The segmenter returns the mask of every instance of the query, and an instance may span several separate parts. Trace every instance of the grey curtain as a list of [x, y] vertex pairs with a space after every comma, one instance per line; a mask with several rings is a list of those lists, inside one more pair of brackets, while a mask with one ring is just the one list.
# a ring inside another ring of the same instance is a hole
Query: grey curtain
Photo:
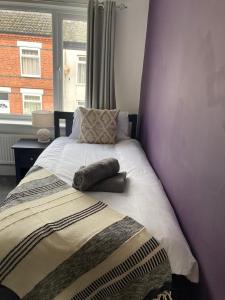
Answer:
[[115, 25], [116, 5], [115, 1], [105, 1], [101, 5], [98, 0], [90, 0], [88, 8], [88, 31], [87, 54], [87, 82], [86, 95], [87, 107], [102, 109], [112, 109], [116, 108], [114, 77], [114, 51], [115, 29]]

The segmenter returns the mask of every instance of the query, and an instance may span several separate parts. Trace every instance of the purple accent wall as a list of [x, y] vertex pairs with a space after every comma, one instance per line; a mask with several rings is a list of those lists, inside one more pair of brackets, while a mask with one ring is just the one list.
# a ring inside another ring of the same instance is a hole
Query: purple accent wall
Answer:
[[201, 274], [200, 294], [199, 299], [206, 299], [220, 300], [225, 299], [225, 0], [151, 0], [142, 83], [140, 110], [140, 136], [142, 144], [152, 165], [162, 182], [180, 221], [183, 230], [200, 264]]

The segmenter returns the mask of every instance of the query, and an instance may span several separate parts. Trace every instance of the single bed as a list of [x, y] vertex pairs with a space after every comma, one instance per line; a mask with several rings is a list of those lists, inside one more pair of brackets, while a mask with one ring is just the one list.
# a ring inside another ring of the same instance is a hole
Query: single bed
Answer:
[[[193, 256], [180, 228], [173, 210], [161, 184], [154, 171], [148, 162], [145, 154], [136, 138], [136, 133], [137, 115], [130, 115], [129, 119], [131, 126], [131, 139], [126, 139], [121, 141], [114, 145], [82, 144], [68, 137], [71, 133], [73, 120], [73, 113], [69, 113], [55, 112], [55, 139], [51, 145], [43, 152], [36, 162], [36, 165], [44, 167], [55, 173], [59, 177], [71, 186], [75, 171], [79, 169], [81, 165], [86, 165], [108, 157], [114, 157], [118, 159], [121, 167], [121, 171], [126, 171], [128, 175], [128, 183], [125, 192], [121, 194], [93, 192], [87, 192], [94, 198], [105, 202], [118, 211], [132, 217], [146, 227], [162, 244], [168, 254], [173, 274], [178, 275], [173, 279], [180, 282], [180, 277], [188, 279], [188, 282], [197, 283], [199, 279], [198, 264]], [[66, 136], [60, 137], [60, 128], [59, 124], [61, 119], [66, 120], [66, 126], [65, 130]]]
[[[114, 209], [121, 213], [129, 216], [145, 226], [158, 241], [160, 242], [167, 252], [169, 259], [173, 275], [174, 292], [173, 299], [195, 299], [192, 294], [193, 284], [199, 282], [198, 265], [192, 254], [179, 226], [172, 208], [168, 200], [161, 184], [148, 162], [146, 157], [139, 143], [136, 139], [136, 131], [137, 115], [128, 116], [131, 123], [131, 138], [120, 141], [114, 145], [82, 144], [68, 137], [71, 133], [73, 120], [73, 113], [69, 113], [55, 112], [55, 139], [51, 144], [39, 157], [35, 164], [52, 172], [65, 182], [71, 186], [74, 174], [81, 166], [90, 164], [104, 158], [111, 157], [117, 158], [121, 167], [121, 171], [126, 171], [128, 176], [128, 180], [125, 192], [122, 194], [91, 192], [86, 193], [97, 200], [104, 202]], [[59, 124], [61, 119], [65, 119], [66, 123], [65, 132], [66, 136], [60, 137], [60, 128]], [[2, 299], [15, 299], [13, 298], [5, 298]]]

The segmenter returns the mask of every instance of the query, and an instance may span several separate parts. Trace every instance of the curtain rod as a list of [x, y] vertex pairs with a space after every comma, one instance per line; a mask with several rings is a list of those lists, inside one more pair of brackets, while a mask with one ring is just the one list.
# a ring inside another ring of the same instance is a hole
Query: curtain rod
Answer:
[[[116, 5], [116, 8], [121, 10], [129, 8], [123, 3], [120, 4]], [[99, 5], [103, 7], [104, 6], [104, 2], [99, 2]]]
[[128, 7], [124, 4], [122, 3], [118, 5], [115, 7], [122, 10], [124, 9], [127, 9]]

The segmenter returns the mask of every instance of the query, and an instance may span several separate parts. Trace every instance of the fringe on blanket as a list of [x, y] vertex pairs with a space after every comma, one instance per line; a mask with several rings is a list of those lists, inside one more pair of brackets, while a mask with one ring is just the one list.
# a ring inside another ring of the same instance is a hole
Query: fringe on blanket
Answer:
[[152, 299], [154, 300], [173, 300], [172, 297], [172, 296], [171, 292], [164, 291], [164, 292], [158, 295], [157, 298]]

